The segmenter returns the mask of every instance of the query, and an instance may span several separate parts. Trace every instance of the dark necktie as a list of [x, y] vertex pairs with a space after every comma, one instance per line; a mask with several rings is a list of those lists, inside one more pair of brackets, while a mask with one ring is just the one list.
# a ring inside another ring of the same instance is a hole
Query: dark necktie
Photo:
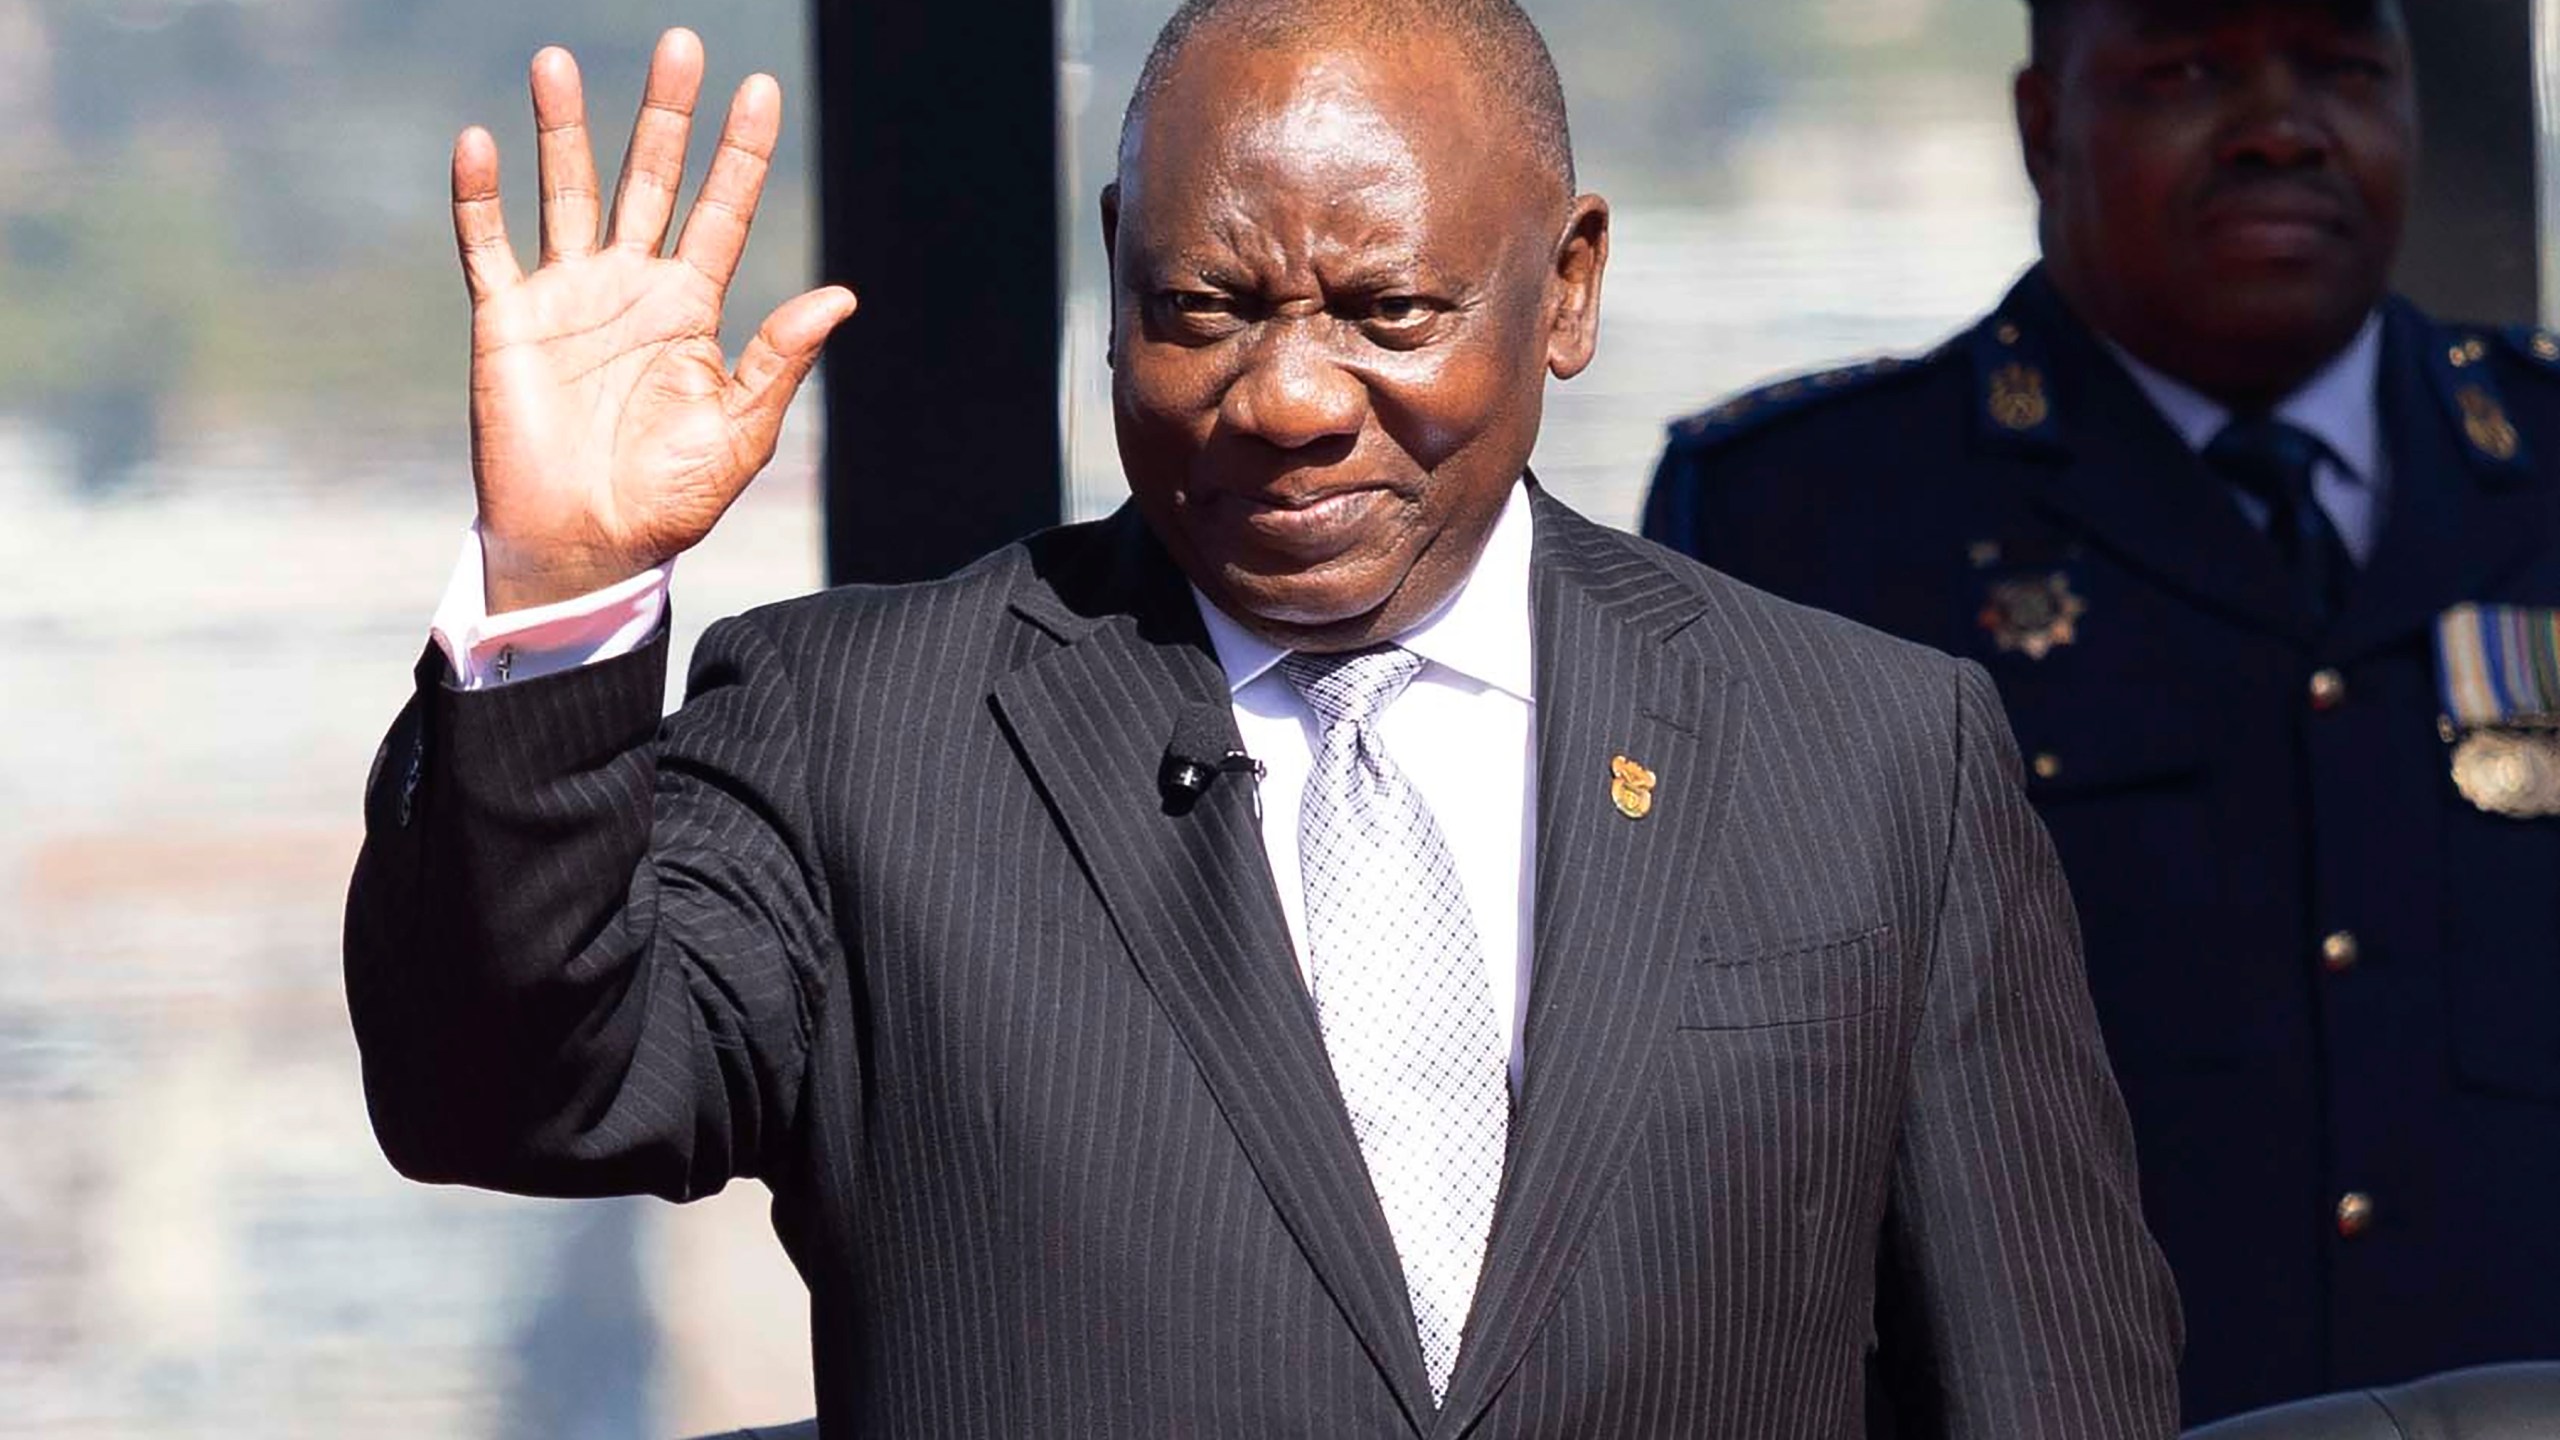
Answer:
[[2329, 516], [2313, 494], [2313, 472], [2327, 450], [2318, 438], [2298, 427], [2266, 415], [2234, 419], [2208, 445], [2202, 458], [2230, 483], [2264, 503], [2269, 513], [2266, 531], [2293, 579], [2295, 592], [2307, 614], [2323, 627], [2337, 614], [2355, 566]]

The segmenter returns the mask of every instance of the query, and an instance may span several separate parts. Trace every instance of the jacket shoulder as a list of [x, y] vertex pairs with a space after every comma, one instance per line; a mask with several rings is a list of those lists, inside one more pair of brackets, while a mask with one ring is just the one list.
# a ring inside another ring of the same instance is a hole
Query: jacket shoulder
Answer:
[[1810, 690], [1822, 691], [1848, 710], [1866, 706], [1876, 694], [1919, 686], [1951, 685], [1961, 662], [1937, 649], [1905, 640], [1832, 612], [1789, 600], [1657, 542], [1616, 531], [1604, 531], [1608, 542], [1628, 563], [1652, 567], [1677, 586], [1689, 617], [1681, 628], [1694, 644], [1702, 645], [1720, 667], [1760, 689], [1787, 696]]
[[908, 583], [840, 585], [755, 608], [716, 625], [704, 638], [705, 649], [730, 626], [751, 632], [796, 671], [840, 680], [856, 673], [912, 676], [917, 684], [976, 696], [980, 681], [1010, 670], [1057, 638], [1131, 609], [1162, 560], [1133, 554], [1142, 522], [1125, 509], [1104, 519], [1055, 527], [1002, 547], [946, 577]]
[[1671, 423], [1668, 447], [1673, 454], [1702, 455], [1781, 432], [1794, 430], [1815, 420], [1839, 418], [1921, 401], [1929, 392], [1928, 381], [1947, 367], [1944, 350], [1921, 356], [1885, 356], [1781, 379], [1731, 396]]
[[2529, 384], [2560, 387], [2560, 333], [2537, 326], [2479, 327], [2443, 326], [2452, 342], [2465, 348], [2467, 352], [2485, 353], [2493, 349], [2501, 355], [2501, 370], [2526, 376]]
[[749, 609], [728, 622], [752, 628], [787, 653], [814, 646], [876, 645], [918, 627], [933, 628], [997, 613], [1030, 575], [1030, 547], [1043, 536], [997, 549], [949, 576], [923, 581], [899, 583], [846, 583]]
[[2546, 472], [2546, 462], [2560, 453], [2560, 334], [2532, 326], [2491, 326], [2437, 320], [2398, 296], [2387, 303], [2403, 322], [2399, 364], [2413, 364], [2473, 467], [2485, 475], [2515, 478]]

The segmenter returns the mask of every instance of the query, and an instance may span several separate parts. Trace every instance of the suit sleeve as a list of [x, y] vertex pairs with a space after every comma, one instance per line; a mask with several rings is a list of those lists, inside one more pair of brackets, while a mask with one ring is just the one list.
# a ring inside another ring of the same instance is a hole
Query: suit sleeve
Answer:
[[2131, 1135], [2087, 991], [2073, 909], [2056, 857], [2021, 788], [2017, 751], [1988, 676], [1965, 663], [1957, 686], [1960, 753], [1937, 925], [1885, 1235], [1879, 1338], [1904, 1437], [2170, 1437], [2177, 1432], [2176, 1366], [2182, 1325], [2172, 1280], [2141, 1218]]
[[367, 789], [367, 836], [350, 890], [345, 941], [347, 990], [375, 1129], [389, 1159], [410, 1177], [557, 1196], [648, 1193], [679, 1200], [710, 1194], [736, 1175], [766, 1175], [789, 1154], [814, 1018], [827, 976], [842, 973], [813, 837], [802, 714], [782, 657], [749, 620], [716, 625], [700, 644], [685, 708], [659, 723], [668, 643], [663, 635], [633, 655], [491, 690], [466, 693], [445, 683], [442, 657], [431, 647]]

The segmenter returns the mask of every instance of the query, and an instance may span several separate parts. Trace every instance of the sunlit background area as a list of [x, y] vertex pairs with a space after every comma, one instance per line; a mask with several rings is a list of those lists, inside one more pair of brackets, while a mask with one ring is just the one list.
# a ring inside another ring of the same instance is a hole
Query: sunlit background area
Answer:
[[[466, 122], [497, 130], [518, 201], [532, 188], [523, 64], [545, 42], [578, 51], [598, 135], [618, 137], [656, 32], [678, 22], [704, 33], [714, 96], [769, 68], [798, 104], [731, 316], [742, 331], [813, 268], [806, 13], [799, 5], [357, 0], [0, 0], [0, 503], [0, 1317], [0, 1436], [661, 1437], [808, 1414], [804, 1297], [771, 1241], [756, 1186], [684, 1210], [648, 1202], [554, 1204], [410, 1185], [389, 1171], [369, 1137], [338, 977], [338, 921], [371, 751], [398, 704], [471, 504], [462, 419], [466, 316], [444, 206], [446, 146]], [[1766, 375], [1933, 343], [1992, 302], [2033, 251], [2005, 99], [2025, 30], [2017, 0], [1531, 0], [1564, 70], [1585, 182], [1617, 206], [1600, 361], [1552, 397], [1537, 467], [1551, 487], [1606, 522], [1630, 523], [1667, 420]], [[1071, 515], [1116, 505], [1092, 194], [1107, 176], [1122, 100], [1169, 0], [1062, 0], [1062, 164], [1073, 200], [1062, 358]], [[820, 584], [816, 406], [805, 401], [776, 466], [677, 576], [680, 645], [712, 617]]]

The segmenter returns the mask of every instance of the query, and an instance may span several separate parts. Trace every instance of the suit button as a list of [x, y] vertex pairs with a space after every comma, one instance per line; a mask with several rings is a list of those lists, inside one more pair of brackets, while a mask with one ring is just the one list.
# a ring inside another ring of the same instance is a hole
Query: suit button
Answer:
[[2040, 753], [2032, 760], [2032, 772], [2039, 779], [2050, 782], [2059, 778], [2063, 770], [2063, 763], [2059, 757], [2051, 753]]
[[2355, 968], [2361, 959], [2360, 943], [2352, 932], [2342, 930], [2325, 937], [2319, 949], [2325, 969], [2332, 974], [2343, 974]]
[[2325, 668], [2312, 675], [2309, 686], [2309, 697], [2314, 710], [2323, 713], [2335, 710], [2347, 700], [2347, 684], [2342, 674], [2334, 668]]
[[2365, 1233], [2372, 1225], [2375, 1213], [2374, 1201], [2367, 1193], [2351, 1191], [2339, 1200], [2336, 1212], [2338, 1232], [2343, 1239], [2354, 1239]]

